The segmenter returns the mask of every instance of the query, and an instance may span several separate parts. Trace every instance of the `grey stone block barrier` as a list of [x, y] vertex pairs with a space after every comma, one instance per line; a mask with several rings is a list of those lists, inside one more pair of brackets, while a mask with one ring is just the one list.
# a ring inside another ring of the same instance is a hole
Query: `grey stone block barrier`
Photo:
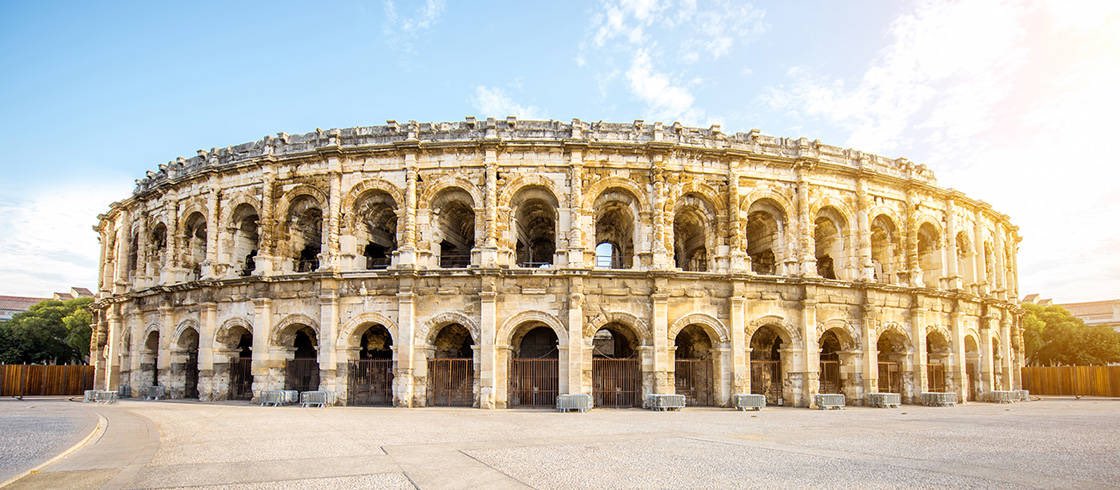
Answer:
[[814, 399], [815, 403], [819, 409], [823, 410], [826, 409], [843, 409], [845, 406], [845, 396], [842, 394], [817, 394]]
[[957, 394], [954, 392], [923, 392], [921, 395], [922, 404], [926, 406], [941, 407], [951, 407], [957, 405]]
[[652, 410], [658, 411], [673, 410], [679, 410], [685, 407], [686, 400], [684, 395], [670, 394], [649, 394], [646, 400], [646, 407]]
[[884, 408], [898, 408], [901, 404], [901, 396], [897, 393], [868, 393], [867, 398], [868, 404], [873, 407]]
[[744, 411], [749, 410], [758, 411], [766, 406], [766, 399], [765, 395], [757, 394], [737, 394], [733, 396], [733, 408]]
[[590, 395], [586, 394], [563, 394], [556, 397], [556, 410], [563, 412], [571, 411], [586, 412], [592, 408], [592, 399]]

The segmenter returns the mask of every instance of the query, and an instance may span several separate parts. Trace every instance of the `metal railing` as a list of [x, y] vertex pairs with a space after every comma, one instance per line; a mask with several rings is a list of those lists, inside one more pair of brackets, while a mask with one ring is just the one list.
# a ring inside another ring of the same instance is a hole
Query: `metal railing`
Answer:
[[470, 266], [471, 262], [471, 253], [442, 253], [439, 258], [440, 268], [466, 268]]
[[511, 360], [509, 383], [509, 405], [548, 408], [554, 407], [559, 393], [558, 384], [558, 358], [515, 358]]
[[593, 394], [596, 407], [615, 408], [641, 407], [641, 379], [640, 364], [638, 358], [594, 358], [593, 363]]
[[474, 400], [473, 388], [474, 384], [473, 358], [435, 358], [428, 361], [428, 405], [433, 406], [473, 406]]

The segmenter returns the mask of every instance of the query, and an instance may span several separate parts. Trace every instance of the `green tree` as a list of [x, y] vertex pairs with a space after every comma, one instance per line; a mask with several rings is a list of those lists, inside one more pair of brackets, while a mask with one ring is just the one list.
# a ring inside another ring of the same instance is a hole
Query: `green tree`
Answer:
[[1046, 306], [1028, 303], [1022, 305], [1025, 311], [1022, 322], [1024, 346], [1026, 351], [1026, 361], [1028, 365], [1099, 365], [1120, 362], [1120, 333], [1106, 327], [1090, 327], [1060, 306], [1050, 305]]
[[87, 308], [92, 303], [92, 298], [78, 298], [64, 301], [56, 300], [43, 301], [32, 306], [28, 311], [15, 314], [11, 320], [0, 323], [0, 363], [15, 364], [48, 363], [62, 364], [76, 362], [86, 362], [89, 352], [91, 314]]

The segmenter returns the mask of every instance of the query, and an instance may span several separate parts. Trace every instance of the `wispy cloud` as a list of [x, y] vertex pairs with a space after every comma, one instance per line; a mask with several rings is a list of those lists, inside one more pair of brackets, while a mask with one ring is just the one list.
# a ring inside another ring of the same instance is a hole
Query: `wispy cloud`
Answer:
[[[414, 41], [420, 33], [431, 28], [439, 21], [445, 9], [444, 0], [427, 0], [418, 7], [405, 13], [401, 12], [393, 0], [385, 0], [384, 5], [385, 21], [383, 27], [383, 33], [386, 41], [390, 46], [407, 54], [414, 52]], [[412, 7], [420, 2], [406, 2], [405, 6]]]
[[504, 117], [512, 115], [525, 119], [539, 119], [544, 117], [542, 112], [537, 107], [518, 103], [508, 96], [501, 88], [478, 85], [470, 101], [472, 106], [484, 117]]

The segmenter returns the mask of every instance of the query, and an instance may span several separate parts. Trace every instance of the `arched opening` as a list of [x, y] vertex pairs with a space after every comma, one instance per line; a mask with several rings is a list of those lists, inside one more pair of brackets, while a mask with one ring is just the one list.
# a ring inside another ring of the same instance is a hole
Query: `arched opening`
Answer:
[[887, 284], [895, 284], [899, 282], [897, 276], [902, 263], [900, 236], [892, 220], [885, 215], [879, 215], [871, 222], [871, 254], [874, 278], [876, 282]]
[[877, 341], [878, 363], [878, 391], [884, 393], [893, 393], [904, 394], [904, 388], [912, 381], [905, 378], [910, 374], [905, 370], [908, 351], [906, 336], [892, 329], [882, 333]]
[[428, 382], [427, 393], [429, 406], [474, 406], [474, 379], [473, 340], [469, 330], [461, 324], [453, 323], [442, 327], [432, 342], [433, 357], [428, 360]]
[[515, 211], [514, 218], [515, 246], [516, 263], [520, 267], [538, 268], [549, 267], [553, 264], [556, 247], [558, 212], [558, 202], [555, 197], [548, 189], [541, 187], [529, 187], [519, 191], [511, 201], [511, 205]]
[[435, 224], [434, 235], [434, 241], [439, 245], [439, 264], [441, 268], [465, 268], [471, 265], [472, 251], [475, 246], [476, 223], [474, 210], [471, 206], [472, 198], [466, 191], [459, 189], [451, 189], [443, 192], [436, 198], [432, 205], [433, 220]]
[[354, 233], [361, 253], [365, 260], [364, 268], [368, 270], [385, 269], [391, 265], [393, 252], [397, 250], [397, 226], [398, 222], [397, 209], [397, 203], [389, 194], [383, 191], [372, 191], [365, 194], [356, 202], [354, 212], [355, 226]]
[[750, 258], [752, 271], [757, 274], [766, 275], [775, 275], [780, 273], [778, 267], [783, 244], [783, 238], [785, 217], [778, 205], [768, 200], [759, 200], [750, 206], [746, 224], [747, 254]]
[[837, 394], [843, 394], [845, 388], [841, 374], [840, 363], [840, 355], [843, 350], [843, 346], [839, 337], [834, 329], [829, 329], [822, 336], [819, 342], [820, 354], [820, 385], [819, 389], [820, 393]]
[[845, 275], [845, 268], [849, 262], [845, 245], [846, 229], [844, 217], [832, 207], [826, 207], [821, 209], [814, 223], [814, 238], [817, 273], [820, 277], [828, 279], [848, 279]]
[[709, 239], [712, 234], [709, 230], [715, 220], [715, 215], [710, 205], [703, 199], [694, 195], [685, 195], [678, 203], [673, 225], [674, 236], [673, 253], [676, 267], [686, 271], [693, 271], [704, 272], [710, 270], [709, 257], [710, 252], [714, 252], [709, 245]]
[[287, 219], [288, 231], [288, 252], [293, 262], [293, 271], [298, 272], [312, 272], [319, 269], [319, 256], [322, 250], [323, 222], [323, 213], [319, 203], [312, 196], [304, 195], [295, 199], [289, 208]]
[[228, 399], [233, 400], [251, 400], [253, 396], [252, 352], [253, 338], [252, 332], [241, 325], [231, 327], [226, 333], [224, 343], [229, 352], [228, 365], [229, 387]]
[[159, 378], [159, 344], [160, 336], [158, 331], [150, 331], [145, 339], [140, 358], [140, 372], [137, 385], [143, 389], [148, 386], [156, 386], [160, 385]]
[[199, 212], [193, 212], [184, 223], [184, 257], [183, 264], [188, 272], [188, 280], [196, 280], [201, 278], [201, 263], [206, 260], [207, 248], [207, 224], [204, 215]]
[[[182, 381], [183, 385], [182, 398], [188, 398], [199, 399], [199, 394], [198, 388], [199, 376], [198, 358], [199, 352], [199, 334], [194, 328], [187, 328], [180, 335], [173, 353], [171, 369], [174, 379]], [[173, 393], [177, 393], [176, 386], [172, 386]]]
[[627, 408], [641, 406], [641, 396], [642, 392], [640, 360], [638, 355], [639, 339], [629, 327], [618, 323], [610, 323], [600, 328], [592, 338], [593, 348], [592, 377], [593, 385], [594, 405], [598, 407], [615, 408]]
[[134, 231], [131, 235], [129, 246], [127, 264], [127, 270], [130, 281], [134, 277], [140, 265], [139, 262], [139, 233]]
[[595, 201], [595, 223], [596, 267], [619, 269], [628, 269], [634, 266], [634, 240], [636, 209], [637, 199], [624, 190], [609, 190], [602, 193]]
[[362, 331], [353, 334], [359, 336], [357, 348], [357, 360], [351, 359], [348, 367], [348, 404], [374, 406], [378, 405], [385, 406], [393, 404], [393, 381], [394, 377], [393, 342], [392, 337], [387, 328], [380, 324], [371, 324]]
[[917, 239], [918, 262], [922, 275], [922, 284], [929, 288], [939, 288], [940, 284], [942, 264], [942, 246], [939, 232], [929, 223], [924, 223], [919, 227]]
[[930, 331], [926, 337], [927, 373], [927, 379], [928, 391], [933, 392], [945, 392], [949, 391], [947, 372], [951, 350], [950, 344], [944, 335], [937, 331]]
[[976, 281], [975, 268], [975, 253], [965, 232], [959, 232], [956, 237], [956, 249], [958, 264], [958, 271], [964, 289], [971, 290], [973, 285]]
[[769, 405], [783, 405], [783, 390], [784, 381], [781, 350], [783, 349], [783, 341], [776, 327], [769, 325], [761, 326], [752, 336], [750, 344], [751, 374], [751, 393], [765, 395]]
[[714, 352], [711, 338], [701, 325], [688, 325], [678, 333], [675, 339], [675, 355], [674, 372], [675, 394], [686, 395], [686, 406], [715, 406], [715, 389]]
[[286, 363], [285, 390], [310, 391], [318, 390], [320, 381], [320, 371], [318, 359], [318, 340], [317, 335], [313, 329], [307, 326], [300, 326], [296, 329], [291, 346], [292, 356]]
[[512, 344], [514, 351], [511, 359], [508, 402], [509, 406], [519, 406], [545, 408], [555, 407], [556, 399], [559, 393], [559, 366], [558, 337], [550, 327], [541, 324], [531, 325], [520, 328], [523, 333], [514, 337]]
[[237, 206], [231, 216], [231, 227], [232, 243], [230, 244], [231, 252], [229, 259], [232, 266], [239, 276], [250, 276], [256, 267], [255, 258], [259, 250], [259, 216], [255, 208], [246, 202]]
[[149, 252], [150, 254], [147, 260], [148, 264], [148, 273], [153, 276], [158, 278], [159, 274], [167, 265], [166, 261], [167, 239], [167, 227], [162, 223], [157, 223], [152, 229], [149, 235], [149, 239], [150, 247]]
[[967, 384], [967, 388], [966, 397], [968, 401], [974, 401], [978, 399], [982, 388], [980, 363], [980, 352], [976, 341], [971, 335], [965, 337], [965, 356]]

